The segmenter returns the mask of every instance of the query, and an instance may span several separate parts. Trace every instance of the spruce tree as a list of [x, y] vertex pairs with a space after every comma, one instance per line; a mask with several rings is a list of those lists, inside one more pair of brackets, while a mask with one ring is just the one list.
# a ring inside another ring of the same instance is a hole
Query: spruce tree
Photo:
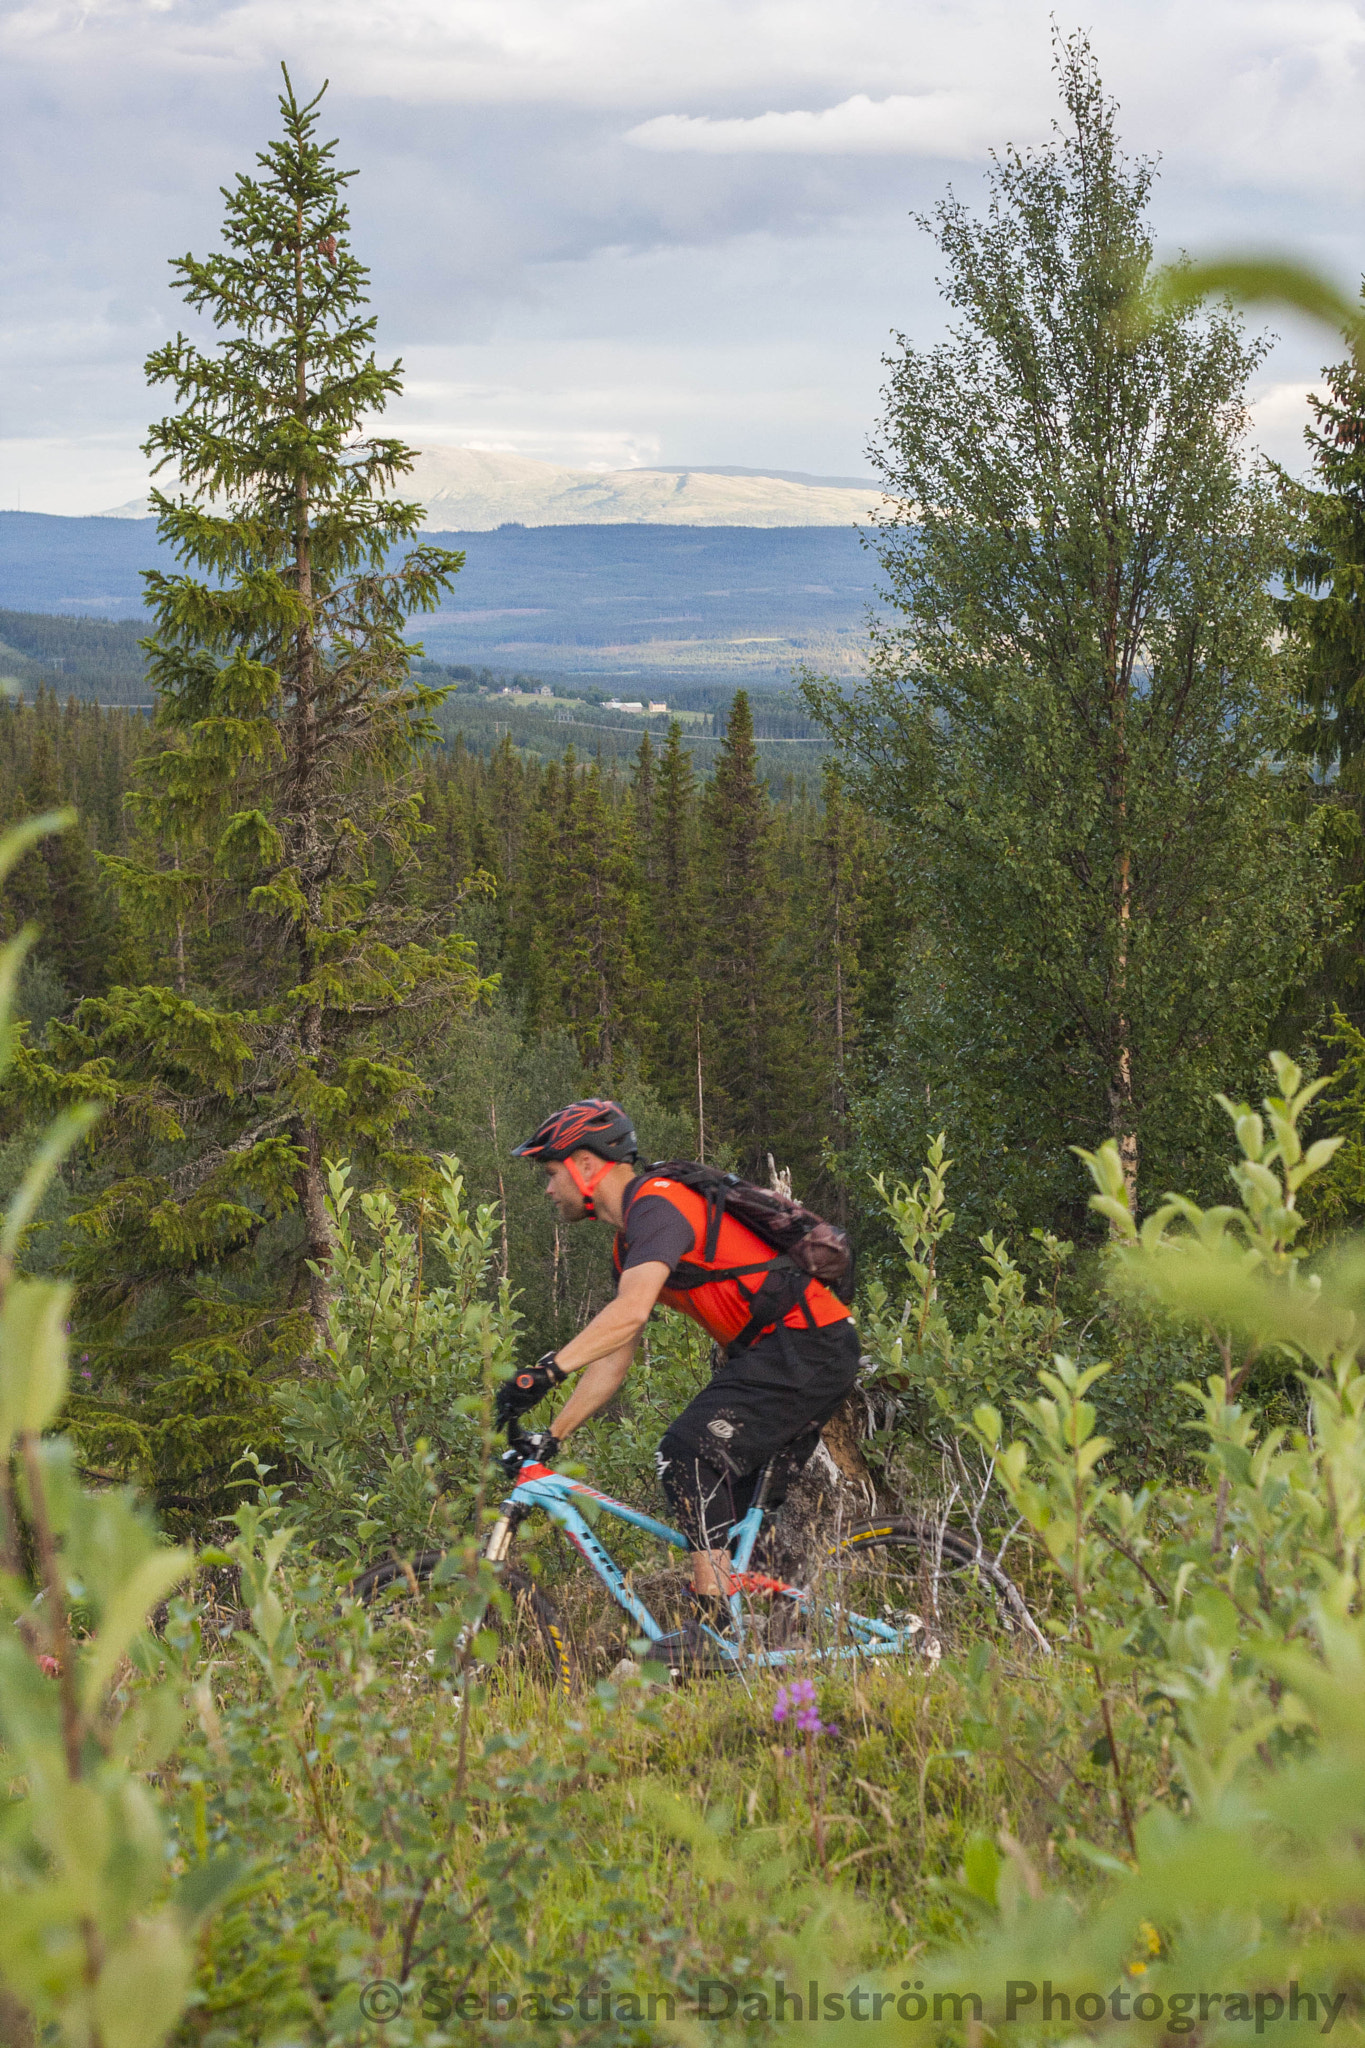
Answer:
[[800, 897], [809, 948], [809, 972], [806, 985], [813, 1013], [814, 1043], [822, 1053], [822, 1108], [831, 1145], [842, 1153], [849, 1142], [849, 1102], [861, 1044], [861, 947], [870, 859], [870, 838], [865, 818], [848, 796], [845, 773], [837, 760], [830, 759], [822, 770], [823, 815], [817, 827], [802, 834], [813, 842]]
[[[118, 957], [119, 935], [92, 849], [80, 829], [45, 837], [11, 872], [0, 897], [0, 926], [8, 937], [28, 922], [39, 929], [32, 958], [54, 972], [71, 998], [97, 993], [107, 987]], [[55, 718], [43, 718], [40, 705], [32, 745], [14, 815], [38, 815], [59, 809], [69, 796], [75, 776], [62, 773], [57, 756]]]
[[805, 1092], [792, 982], [780, 956], [787, 921], [774, 873], [773, 825], [768, 791], [759, 776], [752, 715], [747, 694], [738, 690], [732, 702], [722, 748], [701, 805], [701, 948], [705, 989], [702, 1034], [706, 1071], [707, 1121], [736, 1152], [741, 1172], [765, 1180], [770, 1149], [782, 1164], [812, 1167], [812, 1133], [802, 1120]]
[[258, 1428], [261, 1371], [295, 1366], [325, 1332], [333, 1236], [326, 1204], [325, 1157], [376, 1158], [392, 1177], [423, 1168], [402, 1151], [402, 1128], [419, 1092], [414, 1068], [392, 1049], [399, 1024], [433, 1033], [477, 988], [468, 948], [445, 913], [414, 908], [412, 885], [423, 826], [413, 758], [436, 735], [428, 716], [443, 694], [413, 677], [404, 631], [410, 614], [436, 605], [463, 558], [423, 542], [392, 560], [421, 524], [421, 507], [388, 495], [413, 453], [368, 427], [401, 385], [401, 365], [377, 360], [364, 269], [350, 247], [345, 172], [318, 133], [319, 98], [300, 104], [285, 73], [281, 133], [226, 193], [222, 251], [173, 263], [177, 289], [222, 338], [209, 348], [182, 334], [147, 359], [149, 381], [172, 388], [177, 408], [152, 427], [146, 450], [179, 487], [153, 493], [160, 534], [184, 566], [146, 576], [159, 744], [144, 757], [134, 798], [142, 849], [106, 864], [168, 966], [162, 985], [119, 989], [78, 1009], [47, 1072], [30, 1078], [53, 1094], [93, 1088], [110, 1103], [99, 1141], [103, 1181], [78, 1218], [76, 1259], [84, 1313], [103, 1349], [137, 1376], [141, 1439], [164, 1484], [193, 1496], [202, 1474], [220, 1488], [240, 1431]]
[[648, 889], [653, 880], [656, 764], [650, 734], [647, 729], [642, 735], [632, 771], [633, 824], [636, 837], [637, 855], [642, 881]]
[[602, 1092], [618, 1087], [629, 1047], [638, 1046], [645, 1025], [636, 960], [638, 909], [629, 821], [622, 806], [612, 804], [597, 762], [583, 769], [570, 747], [562, 765], [550, 764], [526, 840], [518, 900], [517, 932], [512, 950], [513, 986], [522, 1003], [524, 1022], [531, 1033], [571, 1030], [583, 1063]]
[[636, 772], [636, 842], [642, 938], [639, 955], [643, 1005], [649, 1022], [644, 1047], [648, 1075], [665, 1103], [697, 1119], [697, 1055], [703, 993], [698, 959], [699, 911], [697, 891], [698, 788], [690, 755], [683, 743], [680, 722], [670, 723], [662, 753], [646, 756], [642, 740], [641, 758], [649, 767], [649, 800], [647, 813], [642, 799], [643, 765]]

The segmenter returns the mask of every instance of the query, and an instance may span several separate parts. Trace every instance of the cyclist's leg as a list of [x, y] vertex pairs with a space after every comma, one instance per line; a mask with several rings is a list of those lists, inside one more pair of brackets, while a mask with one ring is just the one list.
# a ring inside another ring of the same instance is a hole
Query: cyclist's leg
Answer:
[[675, 1423], [662, 1439], [655, 1459], [664, 1493], [680, 1530], [688, 1537], [692, 1564], [692, 1591], [700, 1597], [719, 1600], [729, 1595], [729, 1551], [727, 1545], [729, 1528], [745, 1514], [756, 1486], [757, 1472], [738, 1476], [701, 1457]]
[[859, 1351], [850, 1323], [812, 1331], [779, 1328], [738, 1354], [728, 1355], [711, 1380], [670, 1427], [659, 1446], [658, 1465], [663, 1486], [679, 1524], [692, 1546], [694, 1591], [713, 1598], [728, 1593], [728, 1528], [742, 1517], [752, 1499], [760, 1469], [777, 1458], [786, 1480], [769, 1498], [776, 1507], [794, 1475], [815, 1451], [821, 1425], [837, 1410], [856, 1380]]

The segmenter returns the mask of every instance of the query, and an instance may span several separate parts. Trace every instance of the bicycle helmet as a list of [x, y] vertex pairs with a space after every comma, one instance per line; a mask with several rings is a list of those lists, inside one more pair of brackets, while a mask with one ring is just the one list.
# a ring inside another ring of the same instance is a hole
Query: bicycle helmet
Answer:
[[[530, 1138], [513, 1150], [512, 1156], [528, 1158], [543, 1164], [562, 1163], [583, 1197], [587, 1216], [595, 1215], [593, 1191], [613, 1165], [624, 1162], [633, 1163], [638, 1156], [638, 1142], [634, 1128], [622, 1107], [609, 1099], [591, 1098], [570, 1104], [548, 1117]], [[585, 1179], [568, 1155], [577, 1150], [590, 1150], [604, 1161], [600, 1171]]]

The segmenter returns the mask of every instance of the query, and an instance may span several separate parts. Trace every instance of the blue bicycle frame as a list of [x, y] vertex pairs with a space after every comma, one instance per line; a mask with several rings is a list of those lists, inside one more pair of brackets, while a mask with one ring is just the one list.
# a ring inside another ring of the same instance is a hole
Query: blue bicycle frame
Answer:
[[[491, 1533], [485, 1555], [499, 1563], [506, 1557], [515, 1525], [538, 1507], [557, 1525], [650, 1642], [658, 1642], [666, 1632], [633, 1590], [574, 1502], [579, 1499], [679, 1550], [690, 1551], [688, 1539], [675, 1529], [571, 1477], [535, 1464], [516, 1482]], [[795, 1657], [852, 1658], [903, 1653], [911, 1649], [924, 1624], [902, 1627], [831, 1605], [823, 1605], [818, 1613], [846, 1637], [843, 1644], [833, 1648], [745, 1649], [746, 1621], [743, 1598], [737, 1591], [729, 1600], [734, 1637], [727, 1639], [706, 1626], [706, 1632], [722, 1656], [736, 1665], [779, 1666]], [[728, 1532], [736, 1574], [747, 1572], [764, 1523], [768, 1468], [763, 1468], [750, 1509]], [[811, 1612], [809, 1594], [794, 1587], [784, 1594], [805, 1612]]]

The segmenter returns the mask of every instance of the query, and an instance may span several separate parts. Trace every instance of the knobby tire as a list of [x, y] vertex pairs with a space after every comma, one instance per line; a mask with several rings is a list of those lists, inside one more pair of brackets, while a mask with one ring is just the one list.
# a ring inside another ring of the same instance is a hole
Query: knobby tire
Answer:
[[[577, 1674], [573, 1645], [552, 1603], [540, 1592], [528, 1575], [512, 1567], [502, 1567], [498, 1576], [514, 1602], [512, 1639], [507, 1648], [521, 1654], [514, 1624], [520, 1615], [530, 1622], [550, 1663], [555, 1691], [567, 1700], [575, 1690]], [[406, 1561], [394, 1558], [383, 1560], [359, 1574], [350, 1587], [351, 1594], [368, 1607], [385, 1591], [403, 1585], [425, 1587], [446, 1553], [434, 1550], [421, 1552]], [[498, 1628], [502, 1618], [492, 1613], [488, 1625]]]

